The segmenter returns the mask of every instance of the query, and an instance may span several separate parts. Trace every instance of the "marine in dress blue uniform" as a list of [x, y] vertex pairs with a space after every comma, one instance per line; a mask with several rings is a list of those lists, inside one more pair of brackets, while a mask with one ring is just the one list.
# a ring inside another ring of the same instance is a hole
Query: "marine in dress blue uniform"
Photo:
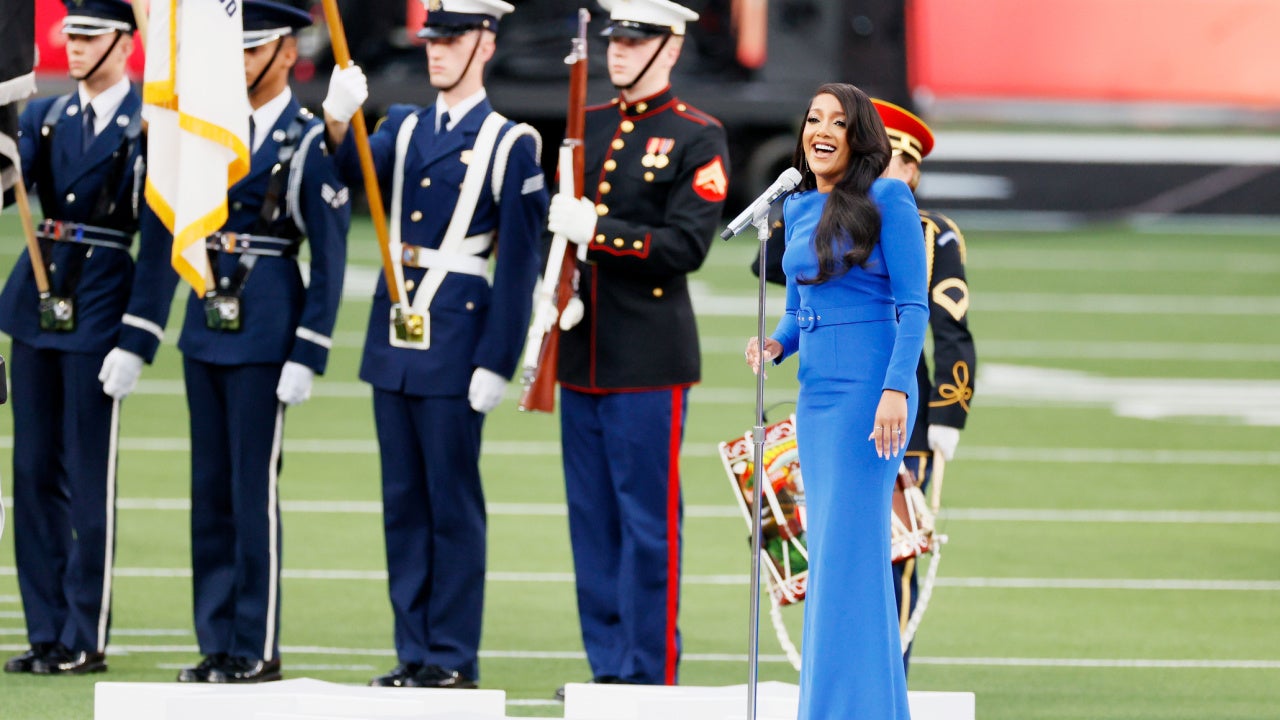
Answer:
[[[244, 40], [247, 70], [262, 69], [248, 77], [253, 145], [249, 173], [228, 191], [229, 217], [221, 230], [206, 240], [217, 289], [204, 297], [191, 293], [180, 338], [191, 423], [192, 475], [191, 537], [195, 628], [202, 661], [178, 674], [181, 682], [259, 682], [281, 678], [279, 650], [281, 529], [278, 495], [285, 409], [309, 397], [312, 376], [324, 373], [342, 290], [350, 212], [349, 194], [326, 150], [323, 123], [299, 105], [288, 87], [288, 76], [297, 54], [293, 32], [312, 23], [307, 13], [279, 3], [251, 0], [244, 3]], [[297, 256], [303, 241], [310, 251], [309, 278], [304, 284]]]
[[[369, 682], [372, 686], [474, 688], [477, 678], [486, 562], [486, 514], [479, 467], [482, 424], [518, 365], [532, 306], [532, 292], [540, 267], [540, 240], [548, 207], [545, 180], [539, 165], [540, 139], [535, 130], [495, 114], [483, 90], [482, 73], [501, 19], [513, 6], [498, 0], [447, 0], [429, 3], [426, 25], [418, 35], [426, 38], [432, 85], [441, 91], [432, 107], [394, 105], [369, 140], [381, 190], [389, 200], [391, 249], [402, 316], [410, 316], [422, 334], [397, 333], [385, 274], [380, 274], [374, 295], [359, 377], [372, 385], [381, 463], [385, 534], [397, 667]], [[325, 106], [328, 121], [342, 127], [363, 97], [337, 113], [333, 101], [350, 69], [336, 71]], [[355, 142], [347, 138], [337, 156], [349, 183], [359, 179]]]
[[[945, 459], [951, 459], [967, 419], [974, 390], [973, 378], [976, 368], [976, 350], [968, 325], [969, 292], [965, 272], [966, 247], [963, 235], [951, 219], [940, 213], [921, 210], [920, 215], [925, 245], [929, 303], [929, 327], [933, 338], [932, 371], [925, 355], [921, 355], [917, 368], [917, 379], [920, 390], [915, 426], [904, 463], [927, 493], [932, 468], [930, 461], [935, 451], [941, 453]], [[922, 160], [932, 151], [935, 142], [932, 132], [922, 120], [907, 110], [885, 101], [873, 99], [886, 128], [894, 154], [888, 175], [902, 179], [914, 190], [918, 185]], [[909, 618], [918, 598], [918, 579], [914, 564], [898, 563], [893, 566], [895, 577], [895, 590], [901, 618]], [[910, 652], [908, 647], [904, 653], [904, 664], [909, 664]]]
[[668, 76], [679, 52], [686, 24], [698, 14], [667, 0], [618, 0], [601, 4], [610, 11], [610, 64], [623, 55], [627, 77], [612, 76], [620, 95], [607, 105], [588, 108], [585, 124], [585, 197], [580, 201], [561, 195], [552, 200], [550, 229], [586, 246], [586, 262], [579, 262], [579, 292], [585, 308], [581, 323], [561, 336], [558, 377], [561, 387], [562, 450], [582, 638], [595, 683], [676, 684], [680, 647], [678, 625], [683, 510], [679, 466], [689, 387], [700, 380], [700, 350], [686, 276], [700, 267], [712, 242], [726, 196], [728, 171], [725, 133], [720, 122], [673, 94]]
[[[164, 241], [144, 228], [135, 259], [131, 247], [140, 225], [139, 202], [144, 174], [139, 95], [124, 76], [134, 28], [131, 5], [117, 0], [68, 0], [63, 29], [77, 89], [68, 95], [33, 100], [21, 115], [19, 147], [26, 184], [40, 197], [44, 218], [37, 232], [51, 287], [43, 312], [29, 254], [22, 252], [0, 296], [0, 329], [12, 337], [14, 437], [14, 531], [17, 572], [31, 649], [5, 663], [5, 671], [78, 674], [105, 670], [112, 592], [111, 579], [115, 538], [116, 455], [121, 399], [133, 388], [143, 362], [151, 362], [160, 343], [171, 299], [157, 279], [171, 273]], [[127, 380], [104, 389], [101, 379], [127, 365]]]

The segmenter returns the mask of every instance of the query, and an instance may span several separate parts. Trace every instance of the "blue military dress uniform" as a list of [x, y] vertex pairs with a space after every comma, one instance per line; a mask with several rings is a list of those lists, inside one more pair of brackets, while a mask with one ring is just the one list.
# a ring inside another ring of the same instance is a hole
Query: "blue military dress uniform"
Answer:
[[[39, 299], [29, 254], [22, 252], [0, 296], [0, 328], [14, 339], [10, 361], [13, 382], [15, 553], [29, 639], [33, 645], [59, 643], [74, 652], [103, 652], [108, 639], [115, 522], [116, 458], [120, 403], [105, 395], [98, 375], [106, 354], [115, 346], [152, 361], [160, 343], [171, 303], [164, 276], [171, 275], [164, 239], [144, 228], [135, 260], [129, 248], [139, 228], [139, 201], [144, 173], [139, 94], [131, 87], [105, 128], [84, 147], [84, 119], [79, 94], [33, 100], [22, 113], [19, 145], [26, 183], [39, 194], [45, 219], [38, 228], [53, 295], [73, 300], [74, 328], [59, 330], [41, 328]], [[143, 217], [144, 225], [158, 224], [153, 217]]]
[[[192, 438], [192, 552], [195, 626], [201, 655], [225, 655], [251, 661], [278, 662], [281, 539], [278, 495], [284, 412], [275, 392], [286, 360], [302, 364], [317, 374], [324, 372], [342, 290], [350, 212], [349, 194], [325, 148], [322, 123], [291, 98], [273, 127], [256, 129], [266, 137], [252, 155], [249, 174], [228, 190], [229, 217], [221, 231], [208, 240], [219, 295], [239, 297], [239, 330], [209, 327], [205, 299], [191, 293], [178, 349], [183, 353]], [[304, 283], [296, 255], [304, 239], [310, 251], [309, 279]], [[262, 212], [270, 196], [279, 198], [274, 212]]]
[[[485, 98], [449, 126], [437, 123], [436, 107], [392, 106], [370, 142], [380, 185], [390, 204], [393, 251], [402, 281], [399, 295], [426, 317], [426, 346], [393, 342], [392, 308], [384, 274], [378, 275], [359, 377], [374, 388], [374, 407], [381, 457], [385, 535], [397, 657], [405, 670], [437, 666], [471, 681], [477, 680], [486, 554], [486, 516], [478, 464], [484, 415], [470, 408], [467, 396], [473, 372], [480, 367], [510, 379], [518, 363], [529, 320], [533, 287], [540, 269], [540, 238], [545, 222], [548, 200], [539, 160], [540, 139], [531, 128], [496, 117], [494, 145], [460, 245], [448, 254], [441, 251], [453, 213], [472, 209], [459, 201], [468, 169], [487, 153], [477, 144], [492, 108]], [[346, 141], [337, 155], [345, 177], [355, 179], [359, 173], [353, 141]], [[434, 285], [428, 266], [454, 267]], [[491, 284], [484, 270], [496, 254]]]
[[561, 431], [579, 616], [585, 650], [596, 680], [651, 684], [675, 684], [681, 647], [678, 625], [683, 506], [680, 485], [679, 461], [689, 387], [700, 380], [700, 350], [686, 275], [700, 267], [713, 240], [727, 190], [727, 151], [724, 130], [717, 120], [691, 106], [666, 89], [651, 97], [589, 108], [585, 120], [586, 197], [594, 199], [599, 219], [584, 263], [579, 263], [579, 290], [586, 310], [580, 323], [561, 337], [558, 377], [561, 387]]

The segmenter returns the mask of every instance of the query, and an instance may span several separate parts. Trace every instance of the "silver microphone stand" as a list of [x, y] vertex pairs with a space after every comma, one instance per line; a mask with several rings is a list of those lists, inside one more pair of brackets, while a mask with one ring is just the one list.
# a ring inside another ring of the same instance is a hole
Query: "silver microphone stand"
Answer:
[[761, 510], [763, 499], [765, 434], [764, 401], [765, 367], [764, 357], [766, 306], [766, 247], [770, 233], [768, 204], [763, 204], [752, 216], [752, 224], [757, 230], [759, 241], [759, 272], [757, 322], [757, 333], [760, 369], [756, 376], [756, 420], [753, 430], [754, 451], [751, 537], [752, 561], [750, 584], [749, 669], [748, 686], [747, 720], [756, 720], [759, 653], [760, 586], [762, 541]]

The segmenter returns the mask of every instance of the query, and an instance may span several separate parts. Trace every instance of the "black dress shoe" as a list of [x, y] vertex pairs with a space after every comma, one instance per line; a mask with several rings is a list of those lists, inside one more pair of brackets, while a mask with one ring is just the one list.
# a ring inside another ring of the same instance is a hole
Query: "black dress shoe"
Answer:
[[105, 652], [73, 651], [58, 643], [54, 648], [44, 655], [33, 660], [31, 672], [35, 674], [51, 674], [80, 675], [107, 671]]
[[419, 687], [434, 688], [463, 689], [474, 689], [478, 686], [474, 681], [462, 675], [457, 671], [445, 668], [438, 665], [425, 665], [414, 675]]
[[215, 669], [221, 669], [226, 663], [229, 657], [224, 653], [216, 653], [204, 657], [198, 665], [181, 669], [177, 677], [177, 681], [185, 683], [205, 683], [210, 682], [209, 675]]
[[58, 643], [33, 643], [30, 649], [7, 660], [4, 665], [4, 671], [8, 673], [32, 673], [34, 661], [42, 657], [58, 646]]
[[[591, 684], [628, 684], [620, 678], [614, 676], [598, 676], [588, 681]], [[561, 685], [554, 693], [554, 698], [563, 703], [565, 699], [565, 686]]]
[[368, 685], [374, 687], [422, 687], [416, 677], [423, 667], [420, 663], [408, 663], [406, 664], [399, 664], [391, 671], [383, 675], [374, 678], [369, 681]]
[[282, 680], [281, 664], [279, 659], [266, 660], [238, 657], [229, 657], [222, 664], [209, 669], [207, 682], [214, 683], [239, 684], [248, 684]]

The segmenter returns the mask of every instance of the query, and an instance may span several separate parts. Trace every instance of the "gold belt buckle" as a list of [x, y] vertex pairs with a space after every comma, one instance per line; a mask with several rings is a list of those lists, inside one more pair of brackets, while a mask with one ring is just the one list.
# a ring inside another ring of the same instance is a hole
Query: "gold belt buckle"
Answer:
[[414, 349], [427, 349], [429, 345], [429, 319], [427, 315], [406, 311], [401, 305], [394, 305], [391, 310], [391, 333], [390, 342], [393, 346]]

